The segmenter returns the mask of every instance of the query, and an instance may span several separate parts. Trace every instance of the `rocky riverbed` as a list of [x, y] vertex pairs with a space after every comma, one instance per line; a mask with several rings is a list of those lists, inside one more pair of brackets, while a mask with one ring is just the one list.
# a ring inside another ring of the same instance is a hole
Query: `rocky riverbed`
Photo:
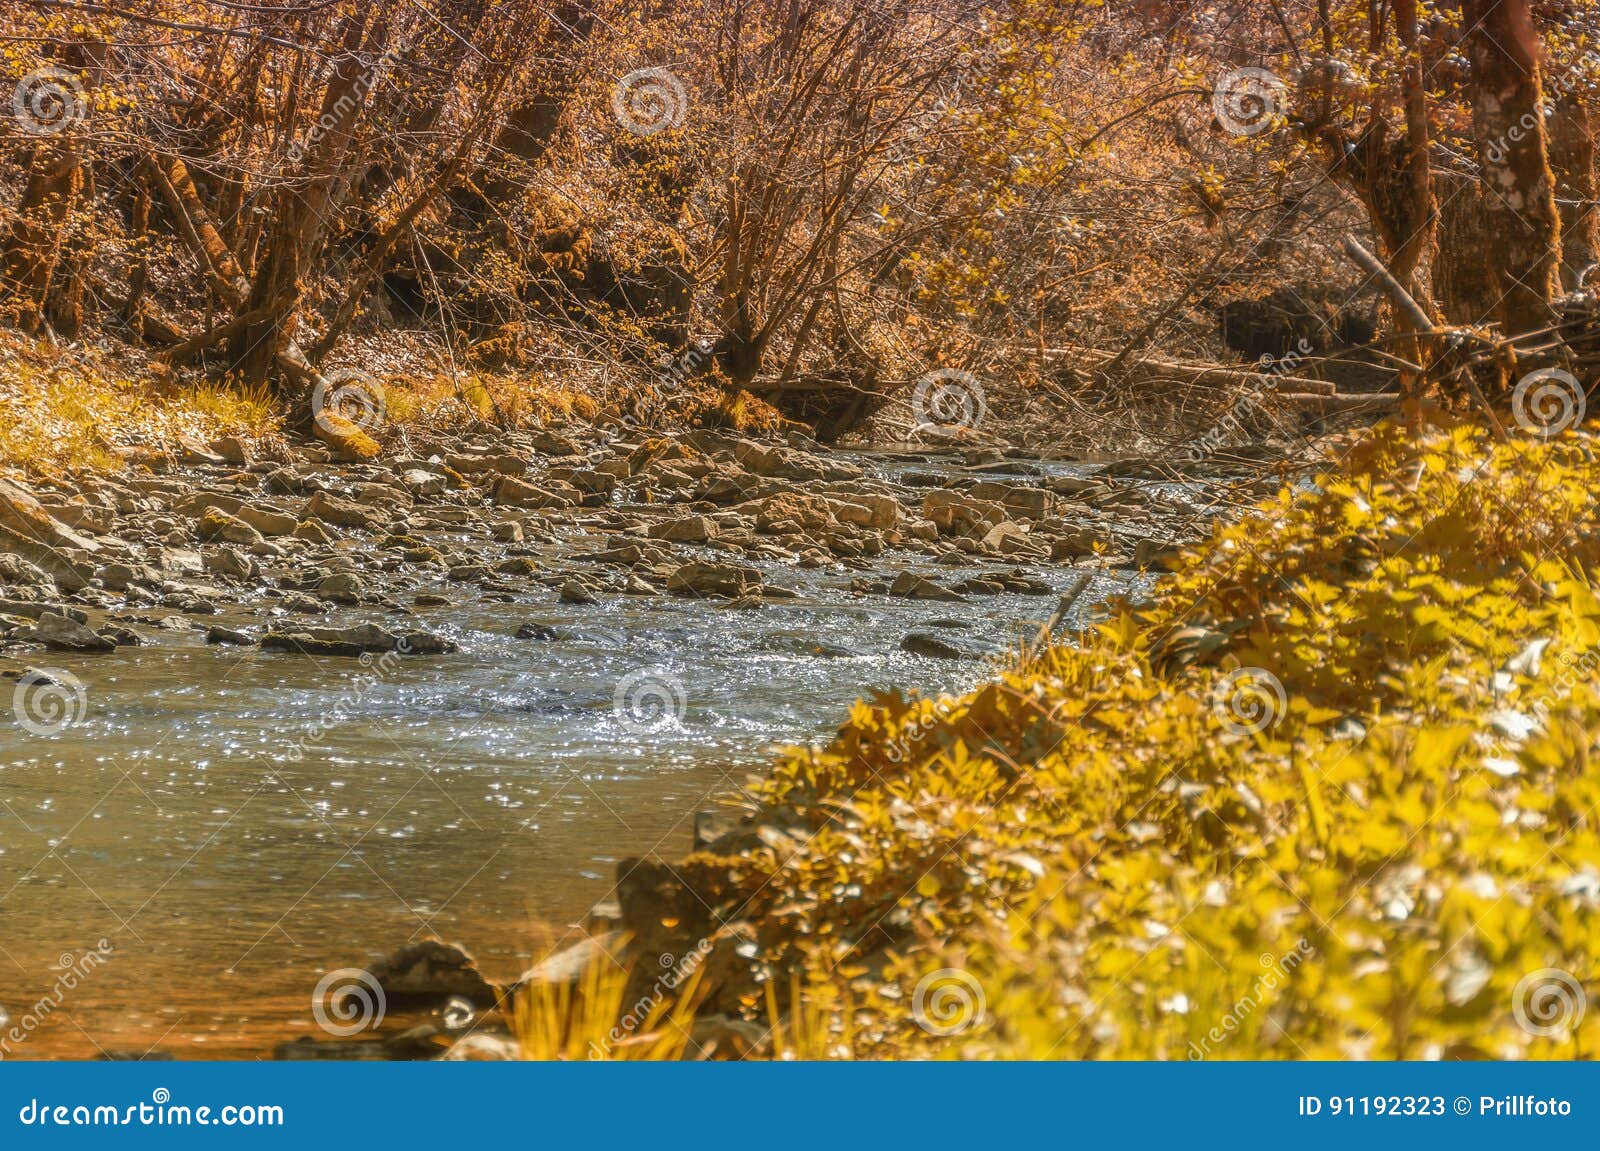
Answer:
[[[130, 1015], [121, 989], [192, 981], [108, 1044], [160, 1042], [163, 1030], [240, 1053], [300, 1028], [319, 971], [345, 962], [370, 964], [408, 936], [462, 936], [508, 982], [544, 946], [528, 944], [526, 923], [574, 921], [611, 890], [607, 870], [619, 855], [686, 849], [695, 812], [777, 741], [814, 739], [854, 696], [890, 684], [940, 691], [973, 682], [989, 657], [1031, 637], [1062, 595], [1089, 577], [1079, 608], [1133, 586], [1209, 516], [1213, 483], [1156, 481], [1143, 463], [1087, 464], [995, 448], [831, 452], [799, 436], [764, 442], [708, 431], [636, 437], [576, 425], [529, 432], [413, 438], [406, 453], [373, 462], [341, 461], [309, 442], [257, 458], [255, 445], [223, 440], [120, 472], [45, 483], [0, 479], [0, 670], [11, 709], [0, 708], [1, 874], [28, 926], [6, 944], [23, 959], [62, 952], [61, 900], [79, 900], [121, 950], [93, 987], [107, 1014]], [[271, 973], [253, 1009], [222, 1011], [205, 1001], [219, 980], [255, 963]], [[397, 1041], [433, 1053], [452, 1022], [424, 995], [434, 1031]], [[0, 1004], [34, 1001], [26, 975], [0, 975]], [[599, 833], [573, 796], [620, 824]], [[343, 1053], [407, 1053], [370, 1038]], [[363, 910], [391, 895], [400, 906], [378, 916]], [[321, 1054], [318, 1042], [284, 1054]]]

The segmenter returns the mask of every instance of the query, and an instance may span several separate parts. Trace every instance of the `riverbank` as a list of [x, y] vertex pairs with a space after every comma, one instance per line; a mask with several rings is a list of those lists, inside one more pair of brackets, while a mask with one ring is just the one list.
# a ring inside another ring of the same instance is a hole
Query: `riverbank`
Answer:
[[1085, 576], [1075, 613], [1148, 580], [1143, 570], [1258, 482], [1209, 470], [1154, 481], [1149, 463], [1093, 464], [984, 445], [837, 451], [792, 434], [753, 437], [719, 430], [640, 431], [553, 411], [526, 428], [399, 423], [374, 461], [338, 460], [336, 446], [300, 435], [206, 425], [104, 462], [83, 458], [5, 475], [7, 555], [0, 610], [9, 738], [3, 778], [7, 904], [17, 916], [0, 1002], [13, 1016], [47, 992], [62, 950], [114, 940], [116, 957], [22, 1049], [22, 1057], [155, 1049], [181, 1055], [260, 1055], [295, 1034], [325, 1035], [306, 1010], [325, 971], [374, 962], [407, 940], [435, 934], [467, 942], [494, 980], [511, 983], [609, 891], [617, 859], [656, 847], [670, 859], [692, 835], [696, 812], [765, 761], [765, 746], [823, 737], [852, 699], [892, 684], [958, 691], [1034, 633]]
[[1143, 604], [1116, 606], [1104, 620], [964, 696], [863, 701], [830, 744], [793, 750], [745, 794], [737, 818], [671, 867], [633, 859], [619, 865], [617, 927], [631, 936], [630, 1004], [695, 955], [697, 1019], [682, 1041], [687, 1051], [844, 1057], [1161, 1058], [1581, 1058], [1593, 1053], [1600, 1024], [1586, 1006], [1600, 932], [1600, 783], [1591, 760], [1600, 725], [1594, 651], [1600, 639], [1600, 606], [1591, 589], [1600, 553], [1594, 439], [1586, 433], [1500, 444], [1473, 428], [1431, 434], [1418, 444], [1384, 426], [1347, 451], [1329, 476], [1214, 531]]

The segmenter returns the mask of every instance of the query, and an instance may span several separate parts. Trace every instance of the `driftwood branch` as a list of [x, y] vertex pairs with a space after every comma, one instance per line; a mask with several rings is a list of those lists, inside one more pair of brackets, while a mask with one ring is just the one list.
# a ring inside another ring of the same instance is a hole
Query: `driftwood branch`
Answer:
[[[1344, 237], [1344, 249], [1353, 260], [1382, 286], [1394, 303], [1421, 336], [1437, 337], [1439, 330], [1428, 315], [1377, 257], [1368, 251], [1350, 234]], [[1484, 412], [1498, 441], [1505, 442], [1508, 437], [1504, 427], [1469, 369], [1457, 372], [1473, 400]]]

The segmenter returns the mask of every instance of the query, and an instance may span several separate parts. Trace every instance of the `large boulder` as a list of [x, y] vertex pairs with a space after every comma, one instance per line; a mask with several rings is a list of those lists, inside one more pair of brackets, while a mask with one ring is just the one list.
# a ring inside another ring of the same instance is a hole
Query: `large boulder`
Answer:
[[11, 638], [17, 641], [39, 643], [52, 650], [87, 652], [104, 652], [114, 650], [116, 643], [111, 639], [96, 633], [85, 624], [62, 615], [42, 614], [36, 621], [13, 632]]
[[667, 578], [667, 590], [673, 594], [735, 599], [761, 594], [763, 588], [763, 577], [758, 569], [740, 565], [702, 561], [694, 561], [680, 567]]
[[647, 532], [648, 536], [652, 538], [675, 542], [706, 543], [717, 538], [721, 528], [717, 521], [707, 516], [688, 516], [651, 525]]
[[1055, 494], [1045, 489], [998, 481], [982, 481], [969, 488], [969, 494], [974, 498], [998, 503], [1013, 517], [1031, 519], [1043, 519], [1052, 514], [1056, 503]]
[[291, 652], [316, 656], [343, 657], [356, 657], [367, 654], [397, 653], [403, 655], [428, 655], [454, 652], [458, 648], [453, 642], [426, 632], [416, 631], [397, 634], [369, 623], [348, 627], [323, 627], [292, 625], [294, 630], [269, 632], [261, 641], [261, 650]]
[[941, 585], [926, 577], [910, 571], [902, 571], [896, 576], [889, 589], [888, 594], [893, 597], [940, 601], [959, 601], [966, 598], [959, 593]]
[[317, 491], [306, 503], [303, 513], [306, 518], [344, 527], [371, 530], [377, 529], [387, 523], [387, 517], [382, 513], [351, 500], [336, 496], [324, 491]]
[[923, 506], [924, 517], [936, 524], [941, 534], [963, 536], [971, 535], [981, 537], [995, 525], [1007, 519], [1006, 507], [998, 502], [979, 499], [959, 491], [950, 489], [942, 489], [925, 495]]
[[551, 482], [540, 486], [508, 475], [501, 479], [494, 492], [494, 499], [497, 504], [532, 509], [573, 507], [581, 503], [581, 493], [571, 485]]
[[21, 485], [0, 477], [0, 553], [10, 553], [41, 569], [52, 578], [63, 591], [76, 591], [86, 586], [92, 574], [93, 558], [103, 549], [101, 543], [82, 535], [54, 519], [31, 493]]
[[198, 524], [197, 534], [202, 541], [223, 542], [248, 546], [253, 546], [263, 542], [263, 537], [259, 531], [238, 517], [213, 506], [205, 511]]
[[457, 998], [467, 1000], [480, 1009], [491, 1008], [499, 1002], [499, 990], [480, 973], [472, 956], [459, 946], [430, 938], [405, 945], [371, 966], [367, 971], [377, 980], [388, 1008], [433, 1005]]
[[831, 525], [835, 520], [832, 502], [824, 497], [796, 492], [786, 492], [759, 501], [755, 508], [755, 523], [758, 531], [779, 534], [793, 534], [801, 531], [812, 532]]

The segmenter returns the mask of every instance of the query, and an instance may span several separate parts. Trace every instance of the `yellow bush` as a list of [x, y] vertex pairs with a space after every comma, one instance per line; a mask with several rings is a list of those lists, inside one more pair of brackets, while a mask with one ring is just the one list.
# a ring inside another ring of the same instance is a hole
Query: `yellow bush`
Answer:
[[793, 750], [753, 794], [760, 812], [812, 830], [712, 866], [728, 869], [744, 916], [762, 922], [769, 955], [845, 984], [854, 1054], [868, 1056], [950, 1053], [1027, 1058], [1587, 1058], [1600, 1044], [1600, 1013], [1584, 1012], [1600, 930], [1600, 777], [1589, 761], [1600, 726], [1600, 604], [1591, 585], [1600, 550], [1595, 440], [1586, 434], [1498, 445], [1473, 428], [1435, 434], [1418, 444], [1381, 427], [1333, 475], [1215, 530], [1146, 605], [1120, 604], [1076, 645], [1060, 645], [962, 699], [862, 702], [828, 747]]

